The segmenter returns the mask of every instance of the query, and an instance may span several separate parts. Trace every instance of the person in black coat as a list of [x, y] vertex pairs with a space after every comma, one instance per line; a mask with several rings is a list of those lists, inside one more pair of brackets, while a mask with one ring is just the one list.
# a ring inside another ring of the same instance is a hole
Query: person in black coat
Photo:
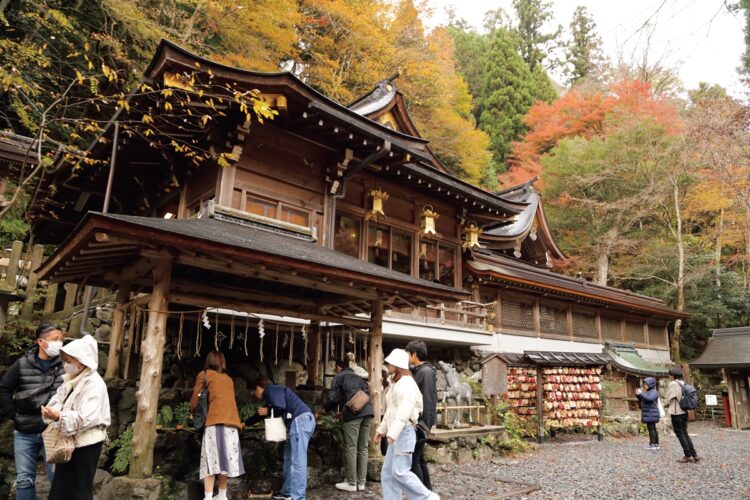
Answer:
[[424, 457], [424, 451], [426, 439], [437, 420], [437, 409], [436, 369], [427, 359], [427, 347], [423, 341], [416, 340], [408, 343], [405, 349], [409, 354], [409, 363], [412, 367], [414, 379], [422, 394], [423, 400], [423, 409], [416, 427], [417, 442], [412, 457], [412, 471], [422, 482], [427, 489], [432, 490], [431, 482], [428, 469]]
[[650, 376], [644, 380], [643, 389], [636, 390], [636, 396], [640, 402], [642, 417], [642, 422], [646, 424], [649, 434], [649, 445], [645, 448], [651, 450], [660, 450], [658, 433], [656, 426], [661, 417], [658, 405], [660, 404], [658, 392], [656, 388], [656, 380]]
[[[13, 440], [16, 477], [16, 499], [21, 500], [36, 500], [35, 486], [37, 465], [37, 459], [43, 451], [43, 442], [41, 434], [47, 427], [42, 418], [40, 407], [48, 402], [62, 383], [63, 368], [59, 352], [63, 345], [64, 331], [54, 324], [43, 324], [36, 329], [36, 343], [27, 353], [12, 364], [0, 382], [0, 415], [12, 419], [14, 423], [14, 436]], [[53, 479], [52, 465], [47, 465], [47, 472], [49, 479]]]
[[337, 374], [333, 380], [323, 407], [328, 411], [338, 410], [343, 413], [343, 433], [345, 445], [345, 481], [336, 484], [336, 488], [345, 491], [363, 491], [365, 488], [368, 458], [370, 429], [374, 414], [372, 403], [368, 402], [358, 413], [353, 412], [346, 403], [352, 399], [357, 392], [361, 390], [369, 395], [369, 390], [367, 382], [350, 368], [345, 360], [337, 360], [336, 365]]

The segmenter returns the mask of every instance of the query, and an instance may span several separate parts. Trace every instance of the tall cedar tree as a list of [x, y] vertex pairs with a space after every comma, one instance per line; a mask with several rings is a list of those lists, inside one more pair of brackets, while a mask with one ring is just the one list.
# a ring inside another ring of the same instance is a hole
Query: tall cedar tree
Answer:
[[489, 50], [486, 55], [484, 75], [477, 107], [480, 128], [489, 134], [496, 165], [502, 165], [510, 152], [512, 142], [520, 137], [526, 129], [523, 118], [528, 109], [538, 101], [551, 101], [556, 95], [549, 80], [540, 68], [533, 72], [517, 52], [516, 37], [506, 29], [500, 28], [493, 33]]
[[570, 24], [570, 38], [565, 48], [565, 72], [568, 78], [568, 83], [572, 85], [581, 80], [594, 75], [596, 71], [603, 62], [603, 56], [601, 48], [601, 40], [596, 31], [596, 25], [585, 6], [578, 6], [575, 11]]
[[551, 2], [540, 0], [513, 0], [512, 4], [517, 18], [517, 24], [515, 28], [520, 38], [520, 54], [532, 70], [542, 64], [552, 46], [558, 39], [562, 30], [561, 26], [552, 32], [543, 32], [544, 26], [553, 18]]

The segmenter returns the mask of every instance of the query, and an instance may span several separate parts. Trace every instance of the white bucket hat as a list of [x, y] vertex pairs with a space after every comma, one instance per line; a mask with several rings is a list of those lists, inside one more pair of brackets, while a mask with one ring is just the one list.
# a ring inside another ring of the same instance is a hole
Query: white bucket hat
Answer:
[[96, 340], [90, 335], [85, 335], [84, 337], [74, 340], [63, 347], [61, 351], [77, 360], [85, 366], [93, 370], [97, 370], [98, 366], [98, 346]]
[[385, 362], [398, 368], [409, 369], [409, 355], [406, 351], [402, 349], [397, 348], [392, 350], [392, 351], [385, 360]]

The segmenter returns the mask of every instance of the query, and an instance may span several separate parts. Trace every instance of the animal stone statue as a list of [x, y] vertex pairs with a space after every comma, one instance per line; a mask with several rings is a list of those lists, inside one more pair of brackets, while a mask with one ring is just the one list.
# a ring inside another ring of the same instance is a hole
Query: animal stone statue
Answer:
[[[457, 406], [462, 406], [462, 401], [466, 401], [466, 405], [471, 405], [472, 401], [472, 390], [471, 385], [467, 382], [460, 380], [459, 375], [453, 365], [438, 360], [438, 364], [445, 375], [446, 379], [446, 388], [443, 394], [442, 403], [444, 408], [448, 399], [455, 399]], [[454, 425], [458, 425], [462, 411], [458, 410], [455, 416]], [[469, 424], [473, 423], [472, 412], [469, 410]]]

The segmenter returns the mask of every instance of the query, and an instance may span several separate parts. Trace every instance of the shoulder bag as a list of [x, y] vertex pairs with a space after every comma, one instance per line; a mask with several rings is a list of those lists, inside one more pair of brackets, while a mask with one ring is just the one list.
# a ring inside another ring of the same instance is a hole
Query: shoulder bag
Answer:
[[[66, 435], [60, 430], [60, 421], [50, 423], [42, 433], [45, 455], [45, 459], [47, 463], [60, 464], [69, 462], [75, 449], [75, 437]], [[65, 403], [74, 391], [72, 388], [61, 406], [61, 412], [64, 407]]]
[[354, 414], [358, 414], [370, 401], [370, 397], [364, 389], [360, 388], [355, 393], [345, 404], [348, 409]]
[[269, 417], [264, 420], [265, 440], [271, 442], [281, 442], [287, 440], [287, 429], [283, 417], [275, 417], [274, 415], [273, 408], [271, 408]]
[[209, 393], [207, 383], [207, 373], [205, 369], [203, 375], [202, 389], [198, 396], [197, 405], [193, 413], [192, 419], [194, 428], [198, 431], [204, 430], [208, 412], [209, 402]]

